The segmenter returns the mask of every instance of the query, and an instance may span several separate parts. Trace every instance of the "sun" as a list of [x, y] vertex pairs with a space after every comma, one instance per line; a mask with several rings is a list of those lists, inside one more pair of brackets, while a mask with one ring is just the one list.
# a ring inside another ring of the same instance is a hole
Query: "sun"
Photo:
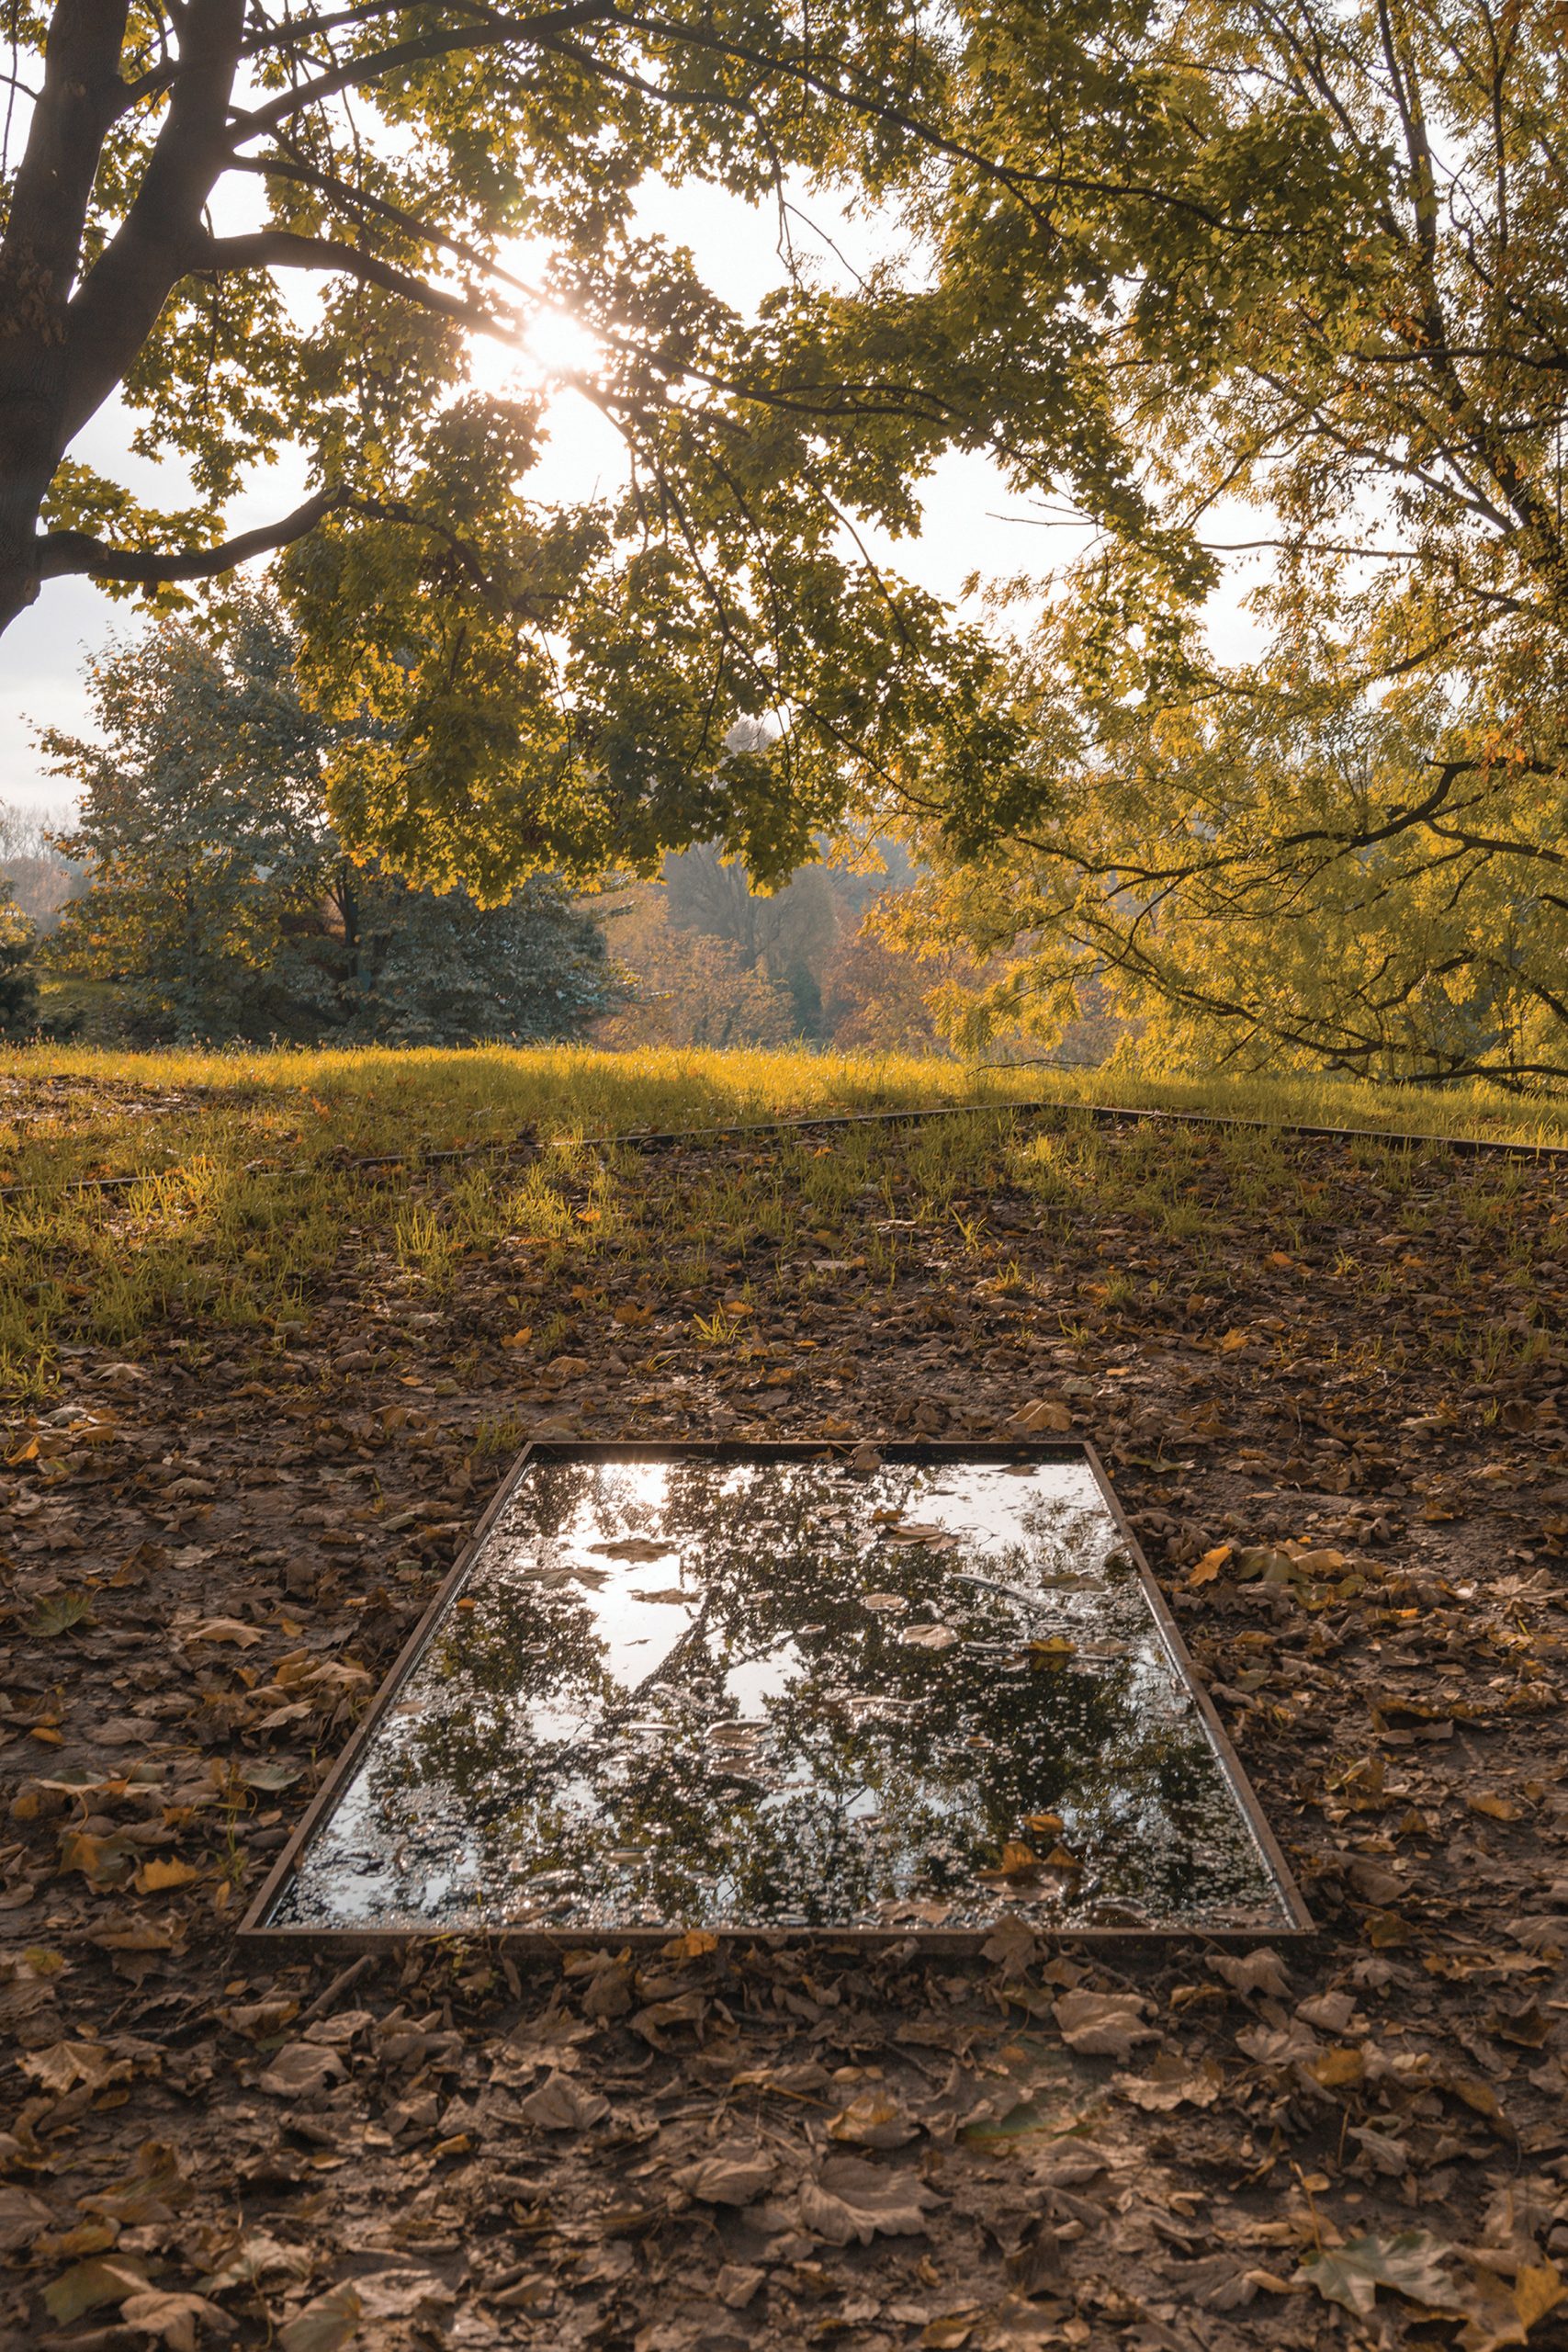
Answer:
[[475, 336], [470, 343], [469, 380], [478, 390], [498, 394], [526, 390], [546, 390], [571, 386], [578, 379], [595, 377], [603, 368], [606, 349], [601, 337], [572, 312], [558, 306], [539, 304], [521, 322], [515, 337]]

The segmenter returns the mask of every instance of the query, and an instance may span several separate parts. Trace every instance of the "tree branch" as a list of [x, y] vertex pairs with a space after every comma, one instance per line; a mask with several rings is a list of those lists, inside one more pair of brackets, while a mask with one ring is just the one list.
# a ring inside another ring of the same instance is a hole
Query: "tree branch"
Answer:
[[205, 549], [169, 550], [114, 548], [84, 531], [50, 532], [36, 542], [39, 580], [75, 574], [151, 587], [168, 582], [213, 579], [259, 555], [272, 553], [309, 534], [329, 514], [354, 503], [347, 490], [336, 488], [321, 492], [278, 521]]

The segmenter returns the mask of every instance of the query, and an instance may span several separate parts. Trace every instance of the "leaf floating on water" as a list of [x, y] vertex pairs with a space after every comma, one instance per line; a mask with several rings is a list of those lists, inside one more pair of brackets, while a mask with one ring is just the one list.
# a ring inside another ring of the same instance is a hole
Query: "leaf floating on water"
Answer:
[[891, 1612], [901, 1611], [908, 1606], [908, 1599], [900, 1594], [878, 1591], [861, 1595], [861, 1606], [874, 1611]]
[[634, 1536], [596, 1544], [589, 1547], [596, 1555], [627, 1561], [650, 1561], [670, 1556], [678, 1547], [671, 1544], [645, 1537]]
[[921, 1623], [903, 1627], [899, 1638], [902, 1645], [939, 1653], [958, 1644], [961, 1637], [953, 1628], [938, 1623]]
[[957, 1548], [958, 1539], [948, 1530], [936, 1523], [898, 1520], [886, 1525], [884, 1530], [886, 1542], [901, 1546], [924, 1546], [936, 1551], [950, 1551]]
[[976, 1876], [989, 1882], [1030, 1879], [1038, 1875], [1042, 1865], [1038, 1857], [1031, 1847], [1020, 1840], [1009, 1840], [1004, 1845], [999, 1864], [996, 1867], [978, 1871]]

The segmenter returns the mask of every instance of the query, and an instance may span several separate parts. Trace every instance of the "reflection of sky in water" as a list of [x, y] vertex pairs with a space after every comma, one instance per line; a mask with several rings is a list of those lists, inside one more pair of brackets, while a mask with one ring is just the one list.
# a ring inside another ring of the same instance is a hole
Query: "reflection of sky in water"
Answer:
[[[974, 1926], [1010, 1906], [1046, 1925], [1285, 1926], [1289, 1918], [1086, 1464], [889, 1463], [867, 1477], [827, 1461], [578, 1463], [541, 1459], [528, 1467], [466, 1583], [472, 1610], [448, 1611], [383, 1719], [350, 1785], [279, 1898], [273, 1923], [453, 1927], [513, 1922], [564, 1929], [686, 1924]], [[1021, 1874], [996, 1875], [1008, 1844], [1033, 1853]]]

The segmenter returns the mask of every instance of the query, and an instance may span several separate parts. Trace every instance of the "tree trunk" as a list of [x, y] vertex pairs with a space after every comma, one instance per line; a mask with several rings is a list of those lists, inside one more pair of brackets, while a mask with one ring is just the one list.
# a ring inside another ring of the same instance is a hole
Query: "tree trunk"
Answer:
[[243, 21], [243, 0], [190, 0], [180, 19], [179, 72], [139, 187], [118, 227], [83, 275], [85, 236], [105, 142], [129, 100], [120, 72], [129, 0], [57, 0], [45, 48], [44, 70], [0, 245], [0, 631], [31, 603], [51, 570], [91, 570], [85, 560], [68, 560], [39, 534], [39, 519], [52, 480], [73, 438], [124, 379], [174, 288], [197, 260], [206, 236], [202, 209], [227, 158], [226, 128]]

